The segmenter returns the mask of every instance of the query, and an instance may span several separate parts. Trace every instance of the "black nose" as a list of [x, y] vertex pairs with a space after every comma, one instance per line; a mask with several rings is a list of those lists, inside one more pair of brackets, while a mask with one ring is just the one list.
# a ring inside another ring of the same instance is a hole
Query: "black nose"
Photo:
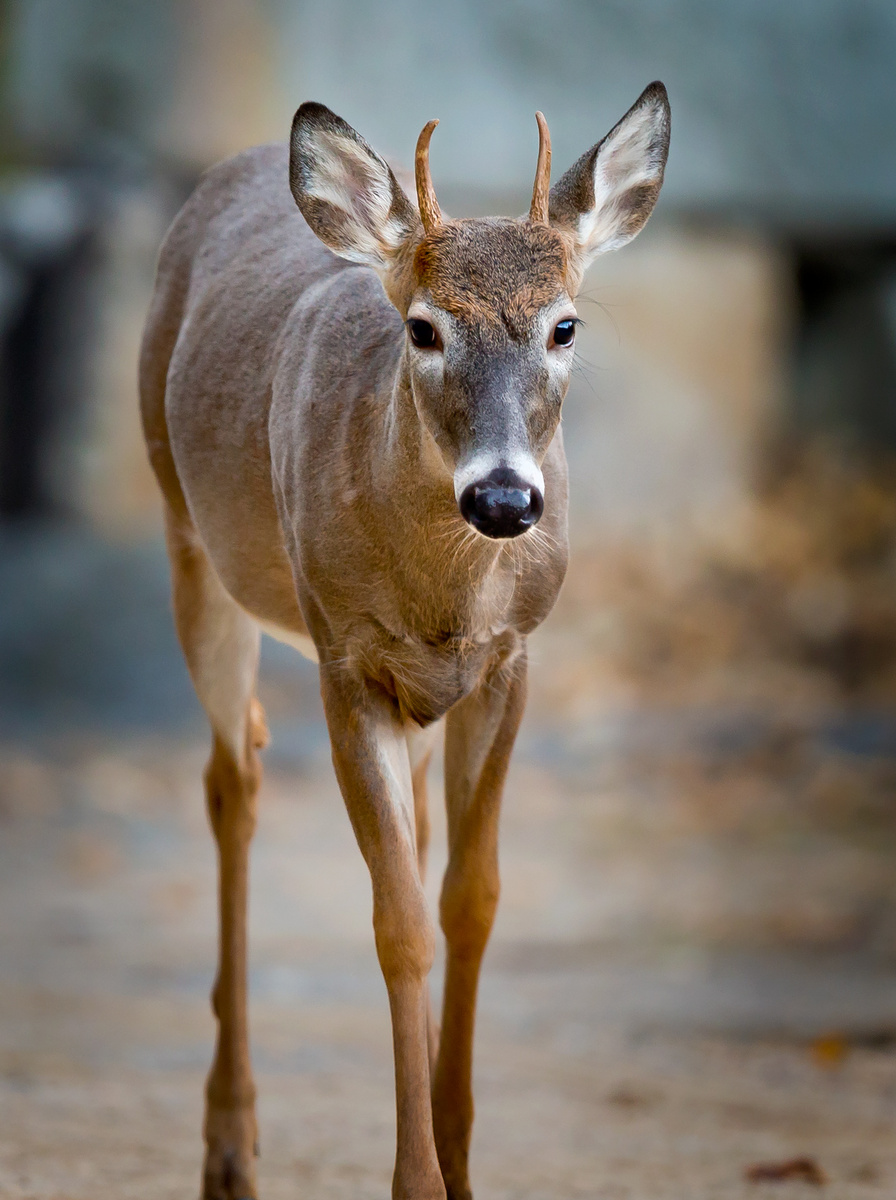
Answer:
[[537, 523], [543, 513], [543, 497], [539, 489], [527, 483], [512, 470], [504, 468], [494, 471], [489, 478], [468, 485], [460, 496], [459, 503], [461, 514], [478, 531], [491, 538], [513, 538], [525, 532]]

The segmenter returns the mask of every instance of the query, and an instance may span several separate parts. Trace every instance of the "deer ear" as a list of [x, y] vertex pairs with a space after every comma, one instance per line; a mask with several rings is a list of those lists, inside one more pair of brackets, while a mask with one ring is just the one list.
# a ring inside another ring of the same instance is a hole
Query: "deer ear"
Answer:
[[322, 104], [306, 102], [297, 111], [293, 121], [290, 148], [290, 186], [297, 205], [314, 233], [335, 253], [349, 260], [382, 269], [388, 268], [397, 252], [420, 225], [418, 214], [396, 180], [390, 168], [348, 124]]
[[578, 254], [578, 267], [583, 270], [597, 255], [620, 247], [632, 239], [644, 226], [654, 207], [662, 184], [670, 137], [670, 109], [666, 89], [662, 83], [654, 82], [648, 86], [630, 110], [604, 138], [581, 157], [551, 189], [549, 200], [550, 224], [572, 234]]

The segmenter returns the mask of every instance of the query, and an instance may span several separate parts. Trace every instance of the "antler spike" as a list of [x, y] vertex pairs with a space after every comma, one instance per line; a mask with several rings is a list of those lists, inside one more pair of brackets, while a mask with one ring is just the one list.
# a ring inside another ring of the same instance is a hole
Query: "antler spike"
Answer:
[[429, 167], [429, 146], [432, 134], [439, 121], [434, 118], [425, 125], [418, 138], [415, 157], [415, 175], [419, 209], [426, 234], [434, 232], [442, 223], [442, 217], [431, 179]]
[[531, 222], [549, 223], [549, 199], [551, 156], [551, 141], [546, 119], [539, 110], [535, 115], [539, 132], [539, 150], [529, 218]]

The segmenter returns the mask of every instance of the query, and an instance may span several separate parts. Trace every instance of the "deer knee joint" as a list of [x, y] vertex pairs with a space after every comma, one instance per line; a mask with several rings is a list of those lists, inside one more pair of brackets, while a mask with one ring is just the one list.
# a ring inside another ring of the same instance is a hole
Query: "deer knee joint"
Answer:
[[241, 840], [250, 840], [255, 831], [256, 819], [256, 797], [260, 786], [261, 772], [260, 762], [254, 749], [250, 750], [244, 763], [238, 764], [226, 749], [217, 740], [205, 773], [205, 784], [209, 817], [213, 832], [218, 840], [227, 833]]
[[394, 893], [386, 897], [374, 897], [374, 927], [377, 952], [386, 983], [425, 978], [431, 968], [435, 953], [435, 932], [422, 889], [415, 880], [414, 886], [403, 892]]
[[483, 952], [489, 937], [496, 913], [500, 890], [497, 864], [486, 867], [479, 863], [475, 869], [456, 870], [449, 867], [444, 880], [440, 901], [440, 923], [451, 951], [457, 955], [478, 955]]

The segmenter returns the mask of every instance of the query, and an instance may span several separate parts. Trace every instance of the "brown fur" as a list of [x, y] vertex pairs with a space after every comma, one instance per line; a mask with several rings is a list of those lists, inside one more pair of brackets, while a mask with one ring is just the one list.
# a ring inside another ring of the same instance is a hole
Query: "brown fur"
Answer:
[[429, 292], [435, 304], [463, 322], [488, 332], [503, 327], [512, 340], [519, 342], [530, 336], [533, 322], [539, 311], [568, 289], [568, 251], [561, 234], [547, 226], [536, 223], [494, 219], [475, 223], [460, 221], [448, 222], [420, 242], [413, 262], [418, 285]]
[[[176, 625], [193, 682], [209, 718], [214, 742], [205, 787], [220, 864], [220, 966], [212, 998], [219, 1034], [206, 1092], [204, 1200], [254, 1199], [256, 1130], [246, 997], [248, 861], [267, 728], [254, 692], [261, 626], [314, 643], [336, 774], [372, 882], [374, 935], [392, 1014], [397, 1108], [394, 1200], [469, 1200], [468, 1155], [472, 1123], [472, 1050], [478, 972], [496, 910], [498, 817], [506, 771], [525, 702], [527, 637], [554, 604], [566, 568], [566, 468], [558, 422], [567, 376], [549, 353], [547, 319], [571, 301], [583, 262], [573, 225], [497, 219], [447, 223], [427, 235], [391, 171], [350, 127], [321, 105], [304, 105], [294, 121], [292, 147], [259, 147], [209, 171], [174, 223], [163, 248], [141, 356], [141, 407], [149, 452], [165, 501]], [[538, 526], [515, 541], [493, 541], [473, 532], [459, 513], [452, 473], [486, 454], [516, 456], [544, 476], [544, 513]], [[428, 839], [425, 726], [444, 716], [449, 855], [439, 911], [448, 951], [440, 1037], [431, 1010], [427, 983], [436, 937], [422, 887]], [[424, 304], [452, 332], [440, 367], [414, 356], [402, 323], [412, 303]], [[561, 181], [560, 206], [574, 203], [577, 184]], [[348, 265], [321, 242], [370, 266]]]

